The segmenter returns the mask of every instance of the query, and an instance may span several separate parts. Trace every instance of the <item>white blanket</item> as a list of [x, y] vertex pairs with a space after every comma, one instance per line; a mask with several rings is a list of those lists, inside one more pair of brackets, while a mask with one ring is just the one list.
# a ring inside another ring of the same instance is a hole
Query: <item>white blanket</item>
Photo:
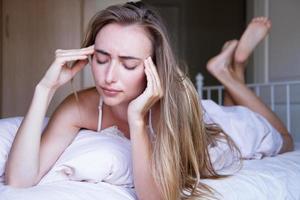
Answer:
[[[37, 186], [24, 189], [17, 189], [3, 185], [3, 177], [4, 167], [11, 144], [22, 118], [9, 118], [0, 120], [0, 200], [35, 200], [39, 199], [48, 200], [87, 200], [101, 200], [106, 199], [113, 200], [118, 199], [127, 200], [137, 199], [133, 187], [133, 182], [131, 174], [131, 161], [130, 142], [120, 134], [116, 134], [117, 130], [113, 127], [106, 129], [103, 134], [96, 134], [92, 131], [82, 130], [70, 146], [65, 151], [53, 167]], [[217, 191], [216, 195], [221, 199], [279, 199], [300, 199], [300, 145], [296, 151], [272, 157], [266, 157], [261, 160], [256, 160], [244, 161], [243, 167], [239, 172], [232, 176], [221, 180], [202, 180]], [[111, 151], [107, 151], [104, 146], [97, 144], [102, 143], [110, 146]], [[105, 151], [106, 153], [99, 158], [100, 152]]]

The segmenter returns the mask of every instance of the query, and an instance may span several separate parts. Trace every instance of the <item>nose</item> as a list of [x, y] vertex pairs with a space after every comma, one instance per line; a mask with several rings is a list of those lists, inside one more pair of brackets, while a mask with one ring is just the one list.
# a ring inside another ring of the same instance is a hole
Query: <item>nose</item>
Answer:
[[116, 75], [117, 64], [118, 64], [117, 62], [113, 60], [109, 66], [108, 67], [106, 73], [105, 82], [108, 84], [112, 84], [110, 83], [116, 82], [117, 78], [117, 73]]

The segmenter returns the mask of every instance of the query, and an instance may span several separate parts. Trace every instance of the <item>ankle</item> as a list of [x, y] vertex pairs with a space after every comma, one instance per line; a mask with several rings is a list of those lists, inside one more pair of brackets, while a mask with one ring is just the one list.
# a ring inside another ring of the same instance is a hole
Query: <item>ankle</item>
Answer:
[[236, 68], [238, 67], [245, 68], [248, 62], [248, 55], [247, 58], [245, 54], [239, 53], [236, 51], [234, 55], [234, 67]]
[[222, 74], [218, 74], [220, 75], [217, 77], [216, 77], [219, 82], [221, 82], [221, 84], [225, 86], [225, 88], [229, 86], [230, 85], [236, 85], [245, 84], [245, 80], [244, 76], [240, 76], [235, 73], [236, 72], [231, 71], [231, 72], [224, 74], [226, 73]]

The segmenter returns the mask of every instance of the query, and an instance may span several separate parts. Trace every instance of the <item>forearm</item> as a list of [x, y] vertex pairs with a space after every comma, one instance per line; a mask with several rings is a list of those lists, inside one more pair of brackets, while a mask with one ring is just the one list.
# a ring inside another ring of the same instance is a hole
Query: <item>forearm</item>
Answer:
[[133, 171], [135, 187], [139, 200], [148, 200], [153, 199], [157, 200], [162, 199], [160, 192], [157, 185], [154, 180], [151, 169], [151, 163], [152, 147], [148, 135], [145, 124], [143, 123], [137, 123], [130, 126], [130, 131], [132, 147], [133, 167]]
[[18, 130], [15, 138], [12, 145], [8, 158], [5, 171], [5, 183], [14, 186], [21, 186], [25, 187], [34, 185], [39, 172], [39, 152], [40, 142], [44, 118], [49, 104], [54, 94], [54, 91], [45, 88], [38, 84], [35, 89], [34, 95], [28, 112], [24, 118]]

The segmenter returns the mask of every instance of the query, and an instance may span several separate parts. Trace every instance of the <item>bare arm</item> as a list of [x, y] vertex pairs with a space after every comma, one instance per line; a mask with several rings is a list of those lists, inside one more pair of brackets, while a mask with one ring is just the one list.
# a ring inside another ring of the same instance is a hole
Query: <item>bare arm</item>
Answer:
[[130, 132], [132, 147], [133, 167], [134, 181], [137, 194], [140, 200], [144, 200], [149, 199], [158, 200], [162, 198], [160, 191], [157, 184], [156, 184], [152, 173], [151, 166], [152, 148], [146, 128], [145, 123], [141, 122], [142, 123], [137, 123], [130, 125]]
[[163, 93], [160, 82], [155, 65], [153, 63], [151, 58], [149, 58], [144, 61], [145, 65], [145, 72], [147, 79], [147, 86], [144, 92], [137, 98], [130, 102], [128, 109], [128, 120], [130, 131], [130, 135], [132, 143], [133, 167], [134, 182], [138, 198], [142, 200], [157, 200], [162, 199], [161, 191], [153, 176], [151, 167], [152, 163], [151, 161], [152, 157], [152, 146], [149, 140], [148, 134], [146, 130], [145, 116], [146, 116], [149, 110], [163, 95]]
[[39, 162], [38, 156], [42, 126], [47, 107], [53, 96], [54, 92], [37, 85], [29, 110], [27, 114], [24, 118], [19, 128], [11, 148], [6, 165], [5, 174], [5, 183], [14, 186], [24, 185], [25, 186], [33, 185], [34, 180], [38, 173], [39, 169]]
[[[41, 81], [36, 87], [32, 101], [28, 111], [21, 124], [18, 130], [10, 151], [6, 165], [5, 174], [5, 183], [12, 186], [19, 187], [26, 187], [35, 185], [54, 163], [64, 149], [65, 149], [75, 136], [75, 133], [79, 130], [75, 125], [79, 123], [74, 114], [76, 110], [70, 101], [67, 100], [63, 103], [50, 121], [42, 136], [42, 126], [46, 111], [51, 100], [55, 92], [59, 87], [67, 82], [79, 71], [84, 67], [87, 62], [87, 54], [92, 52], [91, 47], [90, 49], [78, 50], [60, 50], [56, 52], [56, 58]], [[66, 64], [69, 61], [73, 61], [76, 60], [84, 60], [79, 62], [70, 69]]]
[[42, 134], [42, 125], [45, 113], [45, 109], [48, 98], [47, 90], [38, 85], [35, 92], [30, 108], [19, 129], [13, 144], [7, 161], [5, 175], [5, 183], [12, 186], [19, 187], [28, 187], [37, 184], [42, 177], [50, 168], [55, 162], [59, 156], [75, 137], [79, 129], [76, 125], [79, 123], [78, 115], [73, 98], [69, 97], [62, 103], [56, 111]]

